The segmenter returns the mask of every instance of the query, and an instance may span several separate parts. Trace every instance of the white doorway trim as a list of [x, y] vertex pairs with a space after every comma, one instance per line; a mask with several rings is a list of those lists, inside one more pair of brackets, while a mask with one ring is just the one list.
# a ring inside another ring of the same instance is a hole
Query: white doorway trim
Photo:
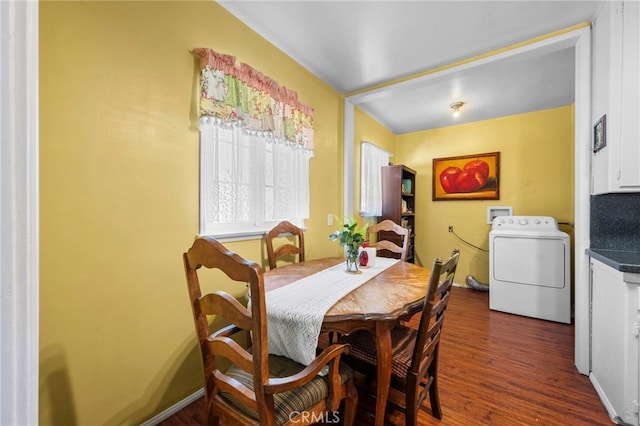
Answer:
[[405, 89], [432, 79], [437, 79], [464, 69], [471, 68], [517, 55], [536, 55], [573, 47], [575, 51], [575, 107], [574, 116], [575, 148], [574, 152], [575, 166], [574, 220], [575, 286], [575, 364], [579, 372], [585, 375], [589, 373], [589, 340], [590, 326], [589, 307], [590, 303], [589, 286], [589, 263], [585, 253], [590, 241], [589, 224], [590, 139], [591, 84], [591, 39], [589, 26], [578, 29], [472, 62], [390, 85], [346, 97], [344, 103], [345, 114], [344, 127], [344, 214], [353, 214], [354, 198], [354, 157], [354, 108], [360, 103], [401, 87]]
[[585, 252], [590, 243], [590, 189], [591, 137], [592, 133], [591, 118], [592, 69], [591, 52], [591, 29], [587, 27], [576, 31], [575, 56], [575, 78], [574, 145], [575, 158], [574, 197], [575, 206], [574, 219], [574, 259], [575, 307], [574, 311], [575, 331], [575, 338], [574, 363], [581, 374], [588, 375], [590, 368], [590, 306], [591, 302], [590, 291], [590, 272], [589, 259]]
[[38, 182], [39, 178], [38, 75], [38, 32], [39, 18], [37, 1], [0, 1], [0, 91], [2, 95], [0, 102], [0, 210], [0, 425], [38, 425], [39, 287], [39, 219]]

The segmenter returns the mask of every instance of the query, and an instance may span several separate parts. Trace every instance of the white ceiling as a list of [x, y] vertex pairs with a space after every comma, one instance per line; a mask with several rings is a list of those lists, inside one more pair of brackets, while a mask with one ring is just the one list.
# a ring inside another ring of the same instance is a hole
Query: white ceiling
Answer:
[[[255, 31], [341, 93], [348, 95], [358, 91], [357, 105], [397, 135], [404, 133], [569, 105], [574, 102], [574, 51], [572, 47], [549, 49], [484, 62], [480, 65], [469, 64], [440, 73], [407, 81], [363, 94], [360, 91], [466, 60], [585, 22], [592, 21], [603, 0], [569, 1], [307, 1], [237, 1], [220, 1], [221, 5]], [[453, 120], [448, 105], [457, 101], [465, 102], [459, 117]]]

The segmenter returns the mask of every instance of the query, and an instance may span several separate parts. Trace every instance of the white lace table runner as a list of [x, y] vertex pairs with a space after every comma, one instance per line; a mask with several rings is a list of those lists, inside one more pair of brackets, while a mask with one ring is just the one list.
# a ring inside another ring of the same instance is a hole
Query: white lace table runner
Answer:
[[316, 356], [316, 349], [322, 323], [326, 312], [338, 301], [350, 292], [396, 263], [398, 259], [378, 257], [374, 266], [362, 270], [362, 274], [351, 274], [345, 272], [346, 264], [342, 263], [266, 293], [266, 306], [268, 325], [268, 338], [269, 352], [276, 355], [286, 356], [304, 365], [310, 364]]

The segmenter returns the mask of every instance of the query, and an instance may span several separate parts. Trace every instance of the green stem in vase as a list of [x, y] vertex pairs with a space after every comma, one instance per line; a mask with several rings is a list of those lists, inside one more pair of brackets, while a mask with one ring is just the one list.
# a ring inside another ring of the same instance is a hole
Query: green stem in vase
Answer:
[[340, 246], [345, 248], [346, 252], [348, 269], [352, 263], [356, 271], [358, 271], [357, 263], [358, 257], [358, 251], [364, 242], [366, 237], [366, 232], [369, 225], [366, 224], [358, 230], [358, 223], [351, 217], [347, 216], [342, 219], [337, 219], [338, 229], [328, 236], [330, 240], [339, 240]]

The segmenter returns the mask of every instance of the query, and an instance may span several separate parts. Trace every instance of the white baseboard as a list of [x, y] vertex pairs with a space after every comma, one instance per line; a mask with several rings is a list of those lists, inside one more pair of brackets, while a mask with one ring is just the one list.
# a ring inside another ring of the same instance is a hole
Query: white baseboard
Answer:
[[154, 426], [165, 420], [182, 409], [204, 396], [204, 388], [202, 388], [170, 407], [158, 414], [152, 418], [141, 424], [141, 426]]
[[618, 424], [622, 424], [620, 418], [615, 411], [615, 409], [603, 390], [597, 379], [591, 371], [589, 377], [589, 378], [597, 394], [605, 408], [612, 422]]

